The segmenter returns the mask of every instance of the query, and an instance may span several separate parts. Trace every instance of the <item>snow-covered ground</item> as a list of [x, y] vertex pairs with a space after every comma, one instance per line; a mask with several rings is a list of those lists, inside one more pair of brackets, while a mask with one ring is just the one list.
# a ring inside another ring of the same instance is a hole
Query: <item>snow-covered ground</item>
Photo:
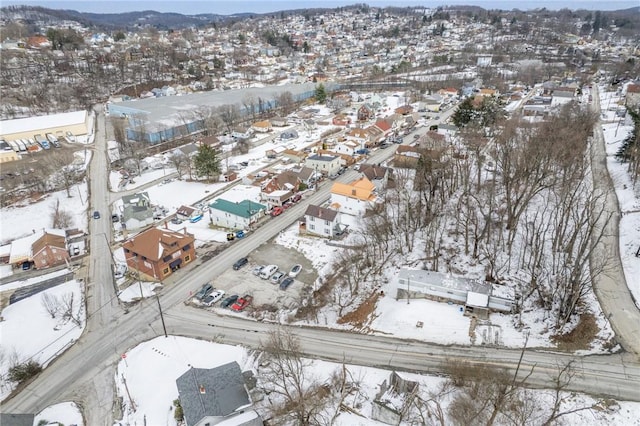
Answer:
[[[80, 336], [85, 326], [85, 314], [82, 294], [81, 283], [75, 280], [71, 280], [12, 304], [3, 309], [1, 313], [3, 320], [0, 324], [1, 347], [0, 368], [0, 375], [3, 379], [0, 388], [0, 399], [4, 398], [12, 389], [12, 384], [4, 380], [9, 369], [12, 365], [30, 360], [36, 361], [44, 367], [69, 346], [73, 344]], [[43, 297], [57, 298], [59, 309], [63, 309], [63, 300], [73, 298], [73, 315], [80, 320], [80, 326], [64, 316], [62, 312], [57, 312], [54, 319], [44, 307]], [[3, 285], [0, 290], [15, 289], [51, 278], [61, 273], [44, 275], [38, 278]]]
[[72, 228], [77, 228], [84, 231], [88, 229], [87, 213], [88, 205], [88, 193], [86, 182], [71, 186], [70, 199], [65, 190], [44, 195], [41, 199], [31, 203], [27, 201], [0, 209], [0, 241], [5, 242], [28, 235], [35, 229], [51, 228], [51, 209], [59, 199], [61, 208], [71, 213], [73, 220]]
[[[615, 159], [615, 155], [620, 147], [622, 142], [633, 128], [630, 118], [621, 120], [614, 111], [603, 110], [603, 131], [606, 143], [607, 161], [607, 166], [614, 183], [621, 212], [620, 228], [620, 254], [628, 286], [637, 304], [640, 309], [640, 257], [635, 256], [640, 248], [640, 241], [638, 237], [640, 233], [640, 185], [634, 186], [627, 171], [627, 164], [623, 164]], [[600, 103], [604, 109], [608, 104], [617, 107], [622, 99], [613, 92], [607, 92], [601, 90]]]
[[82, 414], [79, 407], [74, 402], [65, 402], [48, 407], [36, 415], [34, 421], [34, 425], [41, 426], [56, 426], [69, 425], [84, 426], [84, 422]]
[[[124, 359], [119, 362], [115, 379], [119, 394], [125, 406], [123, 419], [116, 419], [116, 424], [141, 424], [162, 425], [176, 425], [173, 415], [173, 401], [179, 397], [175, 380], [191, 367], [202, 368], [213, 368], [236, 360], [243, 371], [252, 369], [258, 380], [258, 389], [262, 385], [260, 377], [261, 366], [244, 348], [173, 336], [156, 338], [140, 344], [126, 353]], [[354, 381], [358, 382], [359, 392], [352, 392], [345, 402], [362, 416], [344, 411], [339, 416], [335, 424], [342, 426], [369, 425], [381, 425], [385, 424], [371, 419], [372, 403], [383, 381], [389, 381], [390, 371], [351, 365], [345, 365]], [[629, 425], [640, 425], [640, 403], [620, 401], [609, 410], [602, 411], [597, 409], [577, 412], [563, 417], [567, 424], [596, 425], [606, 424]], [[341, 369], [341, 365], [317, 360], [305, 360], [305, 375], [312, 383], [325, 383], [332, 373]], [[400, 373], [401, 377], [417, 382], [421, 392], [434, 392], [446, 379], [439, 377], [406, 373]], [[566, 410], [575, 407], [592, 406], [598, 401], [588, 395], [573, 393], [564, 393], [566, 400], [561, 409]], [[551, 391], [531, 391], [532, 398], [542, 401], [551, 400]], [[254, 408], [263, 413], [268, 410], [271, 397], [265, 397], [262, 401], [254, 403]], [[443, 410], [446, 414], [449, 396], [440, 398]]]

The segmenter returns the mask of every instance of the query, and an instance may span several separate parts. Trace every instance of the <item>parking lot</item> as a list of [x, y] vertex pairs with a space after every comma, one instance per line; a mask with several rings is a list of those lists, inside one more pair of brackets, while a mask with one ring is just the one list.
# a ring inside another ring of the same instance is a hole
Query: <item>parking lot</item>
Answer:
[[[304, 292], [309, 291], [317, 277], [317, 273], [313, 268], [311, 262], [300, 253], [295, 250], [273, 243], [267, 242], [248, 255], [249, 263], [236, 271], [230, 268], [220, 276], [212, 280], [212, 285], [217, 289], [225, 290], [225, 297], [235, 294], [242, 296], [248, 293], [254, 297], [252, 305], [248, 310], [259, 309], [269, 309], [270, 305], [278, 309], [291, 309], [297, 307]], [[281, 272], [288, 273], [293, 265], [302, 264], [302, 270], [287, 290], [280, 290], [279, 285], [255, 276], [252, 272], [257, 265], [276, 264]], [[219, 302], [213, 306], [217, 309], [221, 309]]]

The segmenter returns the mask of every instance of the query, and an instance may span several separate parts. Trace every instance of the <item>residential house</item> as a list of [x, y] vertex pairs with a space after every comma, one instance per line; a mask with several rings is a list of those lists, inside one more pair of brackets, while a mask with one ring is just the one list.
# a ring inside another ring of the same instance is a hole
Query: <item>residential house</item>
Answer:
[[319, 179], [322, 175], [321, 173], [310, 167], [302, 167], [298, 169], [292, 169], [291, 171], [295, 173], [302, 183], [308, 187], [313, 185], [314, 182]]
[[305, 161], [305, 166], [315, 170], [327, 176], [336, 176], [341, 167], [341, 160], [339, 156], [323, 155], [316, 155], [318, 154], [307, 157]]
[[399, 274], [396, 298], [398, 300], [410, 298], [425, 298], [438, 301], [458, 303], [465, 306], [465, 314], [485, 319], [488, 317], [490, 311], [511, 312], [514, 306], [513, 298], [503, 295], [493, 295], [493, 286], [487, 282], [461, 277], [454, 277], [448, 274], [430, 271], [402, 268]]
[[410, 105], [403, 105], [398, 107], [393, 111], [396, 113], [405, 116], [413, 112], [413, 107]]
[[432, 95], [430, 96], [428, 95], [423, 97], [423, 99], [420, 103], [420, 108], [432, 112], [439, 112], [442, 102], [442, 98], [438, 95]]
[[367, 209], [371, 208], [378, 199], [375, 193], [376, 186], [364, 176], [350, 183], [335, 182], [331, 189], [330, 206], [339, 212], [355, 216], [364, 215]]
[[283, 158], [287, 158], [290, 162], [297, 163], [297, 164], [302, 163], [306, 159], [307, 155], [304, 151], [300, 151], [289, 149], [284, 150], [282, 153]]
[[478, 96], [487, 97], [497, 97], [499, 94], [498, 90], [494, 89], [486, 88], [481, 88], [477, 94]]
[[372, 105], [366, 104], [361, 105], [359, 109], [357, 111], [357, 117], [358, 121], [365, 121], [369, 120], [375, 116], [375, 111]]
[[[318, 155], [329, 155], [333, 156], [336, 155], [340, 158], [341, 167], [348, 167], [356, 163], [360, 156], [354, 156], [353, 154], [343, 153], [327, 150], [318, 150]], [[341, 145], [336, 145], [339, 146]]]
[[365, 130], [368, 135], [368, 140], [365, 144], [365, 148], [370, 148], [379, 145], [384, 140], [385, 136], [384, 132], [377, 126], [373, 125], [366, 128]]
[[399, 168], [414, 168], [417, 164], [420, 157], [420, 151], [418, 147], [406, 145], [398, 145], [395, 152], [393, 162], [394, 167]]
[[388, 136], [392, 131], [392, 124], [388, 121], [384, 119], [378, 119], [374, 125], [375, 127], [381, 131], [384, 137]]
[[208, 369], [192, 367], [179, 377], [176, 381], [180, 403], [183, 411], [186, 426], [207, 426], [221, 424], [239, 426], [262, 426], [263, 422], [259, 415], [253, 408], [243, 374], [238, 363], [234, 361], [217, 367]]
[[147, 279], [156, 280], [162, 280], [180, 268], [196, 259], [196, 253], [194, 244], [195, 240], [194, 235], [186, 232], [186, 227], [182, 233], [165, 229], [151, 228], [126, 241], [123, 245], [127, 265], [130, 270], [135, 270]]
[[270, 192], [262, 192], [261, 195], [263, 199], [267, 204], [267, 210], [271, 211], [270, 210], [277, 206], [280, 207], [293, 196], [293, 192], [290, 190], [274, 190]]
[[339, 222], [339, 216], [337, 211], [313, 205], [309, 205], [304, 215], [305, 223], [304, 227], [307, 234], [312, 234], [333, 239], [337, 234], [342, 232], [343, 228]]
[[386, 188], [392, 169], [382, 166], [374, 164], [362, 164], [359, 169], [359, 172], [363, 175], [370, 181], [374, 184], [376, 192], [380, 193]]
[[184, 145], [177, 148], [174, 152], [183, 154], [184, 155], [188, 157], [192, 157], [196, 155], [198, 153], [199, 147], [194, 143], [191, 143]]
[[576, 89], [571, 87], [555, 87], [552, 94], [552, 99], [551, 106], [562, 105], [572, 101], [576, 98]]
[[270, 121], [268, 120], [262, 120], [264, 121], [259, 121], [252, 124], [251, 128], [254, 132], [259, 133], [267, 133], [271, 131], [272, 131], [272, 125]]
[[182, 205], [177, 209], [176, 216], [179, 219], [183, 220], [188, 220], [200, 213], [196, 208], [189, 206]]
[[335, 144], [331, 151], [337, 154], [343, 154], [347, 155], [352, 156], [356, 155], [356, 151], [360, 149], [362, 145], [360, 143], [353, 140], [344, 140], [346, 141], [339, 142]]
[[66, 232], [61, 230], [50, 230], [43, 233], [38, 239], [34, 241], [31, 247], [31, 256], [35, 269], [43, 269], [64, 264], [69, 261], [70, 257], [66, 243]]
[[123, 205], [121, 226], [128, 230], [138, 229], [144, 227], [153, 223], [153, 219], [154, 213], [151, 204], [149, 196], [147, 192], [142, 192], [129, 195], [122, 196]]
[[291, 170], [287, 170], [280, 173], [272, 177], [263, 183], [261, 187], [262, 192], [267, 194], [277, 190], [284, 190], [288, 191], [297, 192], [299, 189], [301, 181], [297, 174]]
[[427, 149], [438, 149], [446, 147], [446, 139], [445, 135], [438, 133], [437, 131], [431, 130], [422, 136], [419, 140], [418, 144], [420, 148]]
[[220, 227], [238, 230], [246, 229], [256, 222], [265, 215], [266, 210], [266, 206], [257, 202], [249, 200], [245, 200], [238, 202], [233, 202], [219, 198], [209, 205], [209, 211], [212, 224]]
[[244, 126], [237, 126], [232, 132], [231, 136], [235, 139], [237, 139], [244, 140], [249, 139], [253, 136], [254, 132], [253, 128], [252, 127]]
[[266, 149], [265, 154], [266, 158], [271, 159], [275, 159], [282, 155], [283, 152], [287, 150], [288, 149], [283, 146], [276, 146], [271, 149]]
[[349, 141], [353, 141], [357, 142], [359, 146], [355, 149], [362, 149], [366, 147], [371, 142], [370, 140], [371, 134], [362, 128], [356, 128], [352, 129], [345, 134], [345, 139]]
[[438, 90], [438, 94], [440, 95], [447, 98], [453, 98], [457, 96], [458, 96], [458, 89], [457, 89], [449, 87]]

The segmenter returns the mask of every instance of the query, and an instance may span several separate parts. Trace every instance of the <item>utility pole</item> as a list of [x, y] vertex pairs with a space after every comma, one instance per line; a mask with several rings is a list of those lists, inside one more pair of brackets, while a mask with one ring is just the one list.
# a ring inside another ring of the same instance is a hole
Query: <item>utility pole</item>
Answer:
[[159, 297], [156, 293], [156, 298], [160, 314], [160, 316], [163, 328], [165, 338], [168, 337], [165, 323], [162, 310], [159, 299]]

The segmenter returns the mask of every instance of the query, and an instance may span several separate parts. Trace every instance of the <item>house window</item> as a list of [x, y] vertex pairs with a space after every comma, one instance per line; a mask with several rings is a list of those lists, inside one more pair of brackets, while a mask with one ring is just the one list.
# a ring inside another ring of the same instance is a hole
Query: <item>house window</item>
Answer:
[[185, 259], [185, 263], [189, 262], [191, 259], [190, 260], [190, 255], [186, 255], [184, 261]]
[[163, 270], [163, 274], [165, 275], [169, 273], [169, 268], [164, 268]]
[[325, 220], [325, 225], [329, 226], [330, 224], [331, 223], [327, 220]]
[[167, 262], [171, 260], [172, 256], [170, 255], [168, 256], [166, 256], [161, 260], [166, 263]]
[[330, 231], [329, 233], [329, 229], [325, 228], [324, 233], [328, 235], [329, 235]]
[[146, 256], [142, 256], [142, 260], [145, 261], [147, 260]]
[[190, 245], [188, 244], [183, 247], [183, 251], [188, 251], [190, 249]]
[[315, 219], [314, 217], [310, 217], [309, 219], [312, 223]]
[[310, 225], [310, 229], [313, 230], [315, 230], [315, 225], [311, 224], [313, 225]]
[[126, 248], [124, 250], [125, 253], [130, 253], [130, 250]]

